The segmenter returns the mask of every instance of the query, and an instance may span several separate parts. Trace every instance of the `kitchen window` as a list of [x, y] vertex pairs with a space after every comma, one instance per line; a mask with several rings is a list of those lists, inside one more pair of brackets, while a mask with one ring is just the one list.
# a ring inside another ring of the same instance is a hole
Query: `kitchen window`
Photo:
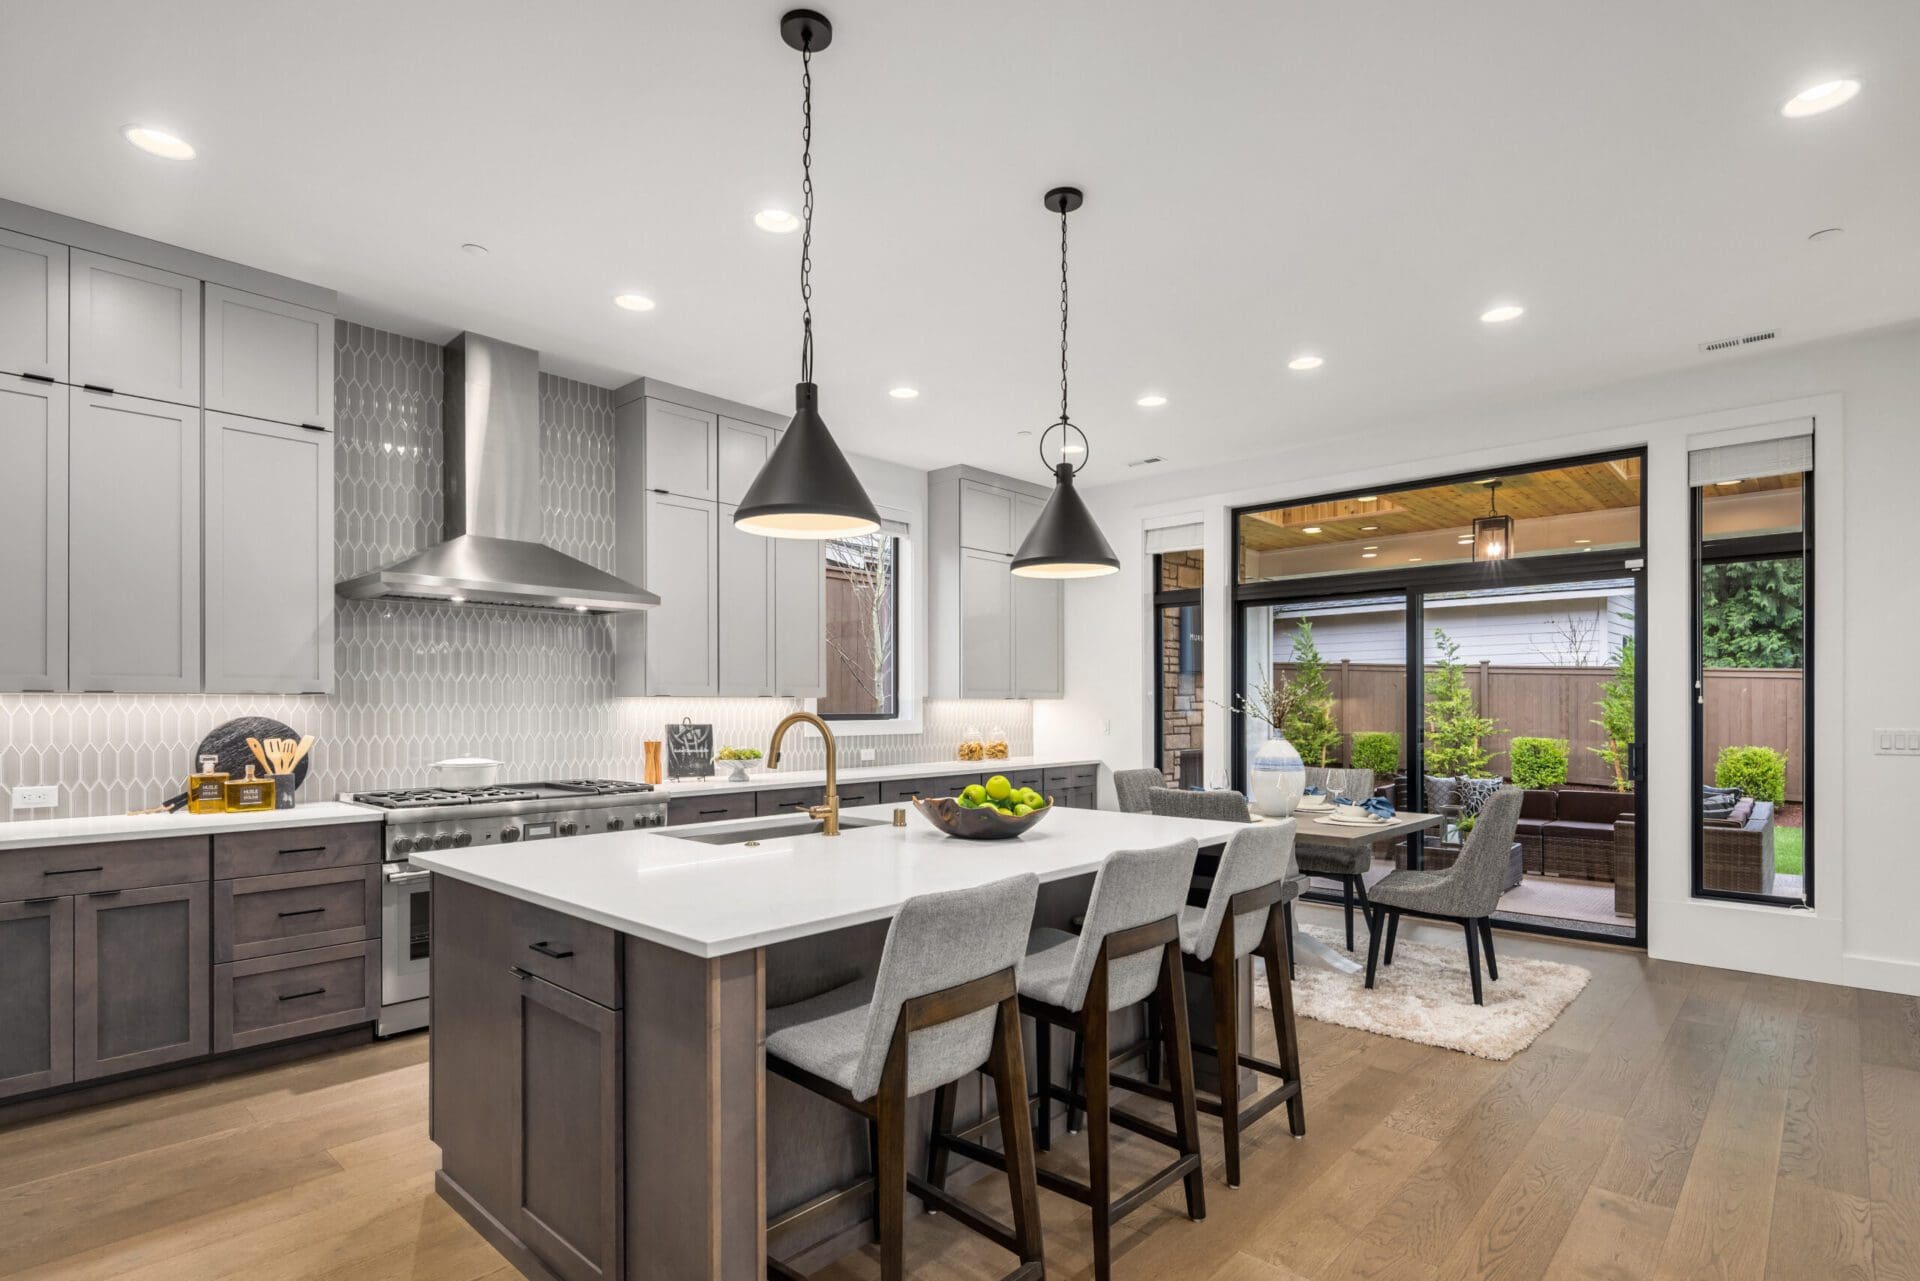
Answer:
[[825, 599], [826, 693], [816, 704], [824, 719], [849, 721], [894, 719], [900, 715], [900, 570], [905, 561], [906, 540], [901, 534], [885, 529], [871, 534], [828, 540], [825, 544], [826, 578]]

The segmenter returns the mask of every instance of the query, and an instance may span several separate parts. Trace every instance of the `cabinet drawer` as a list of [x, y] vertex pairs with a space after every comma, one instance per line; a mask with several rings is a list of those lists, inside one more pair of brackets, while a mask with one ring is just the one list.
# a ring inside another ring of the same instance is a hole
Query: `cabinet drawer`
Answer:
[[373, 1021], [379, 1007], [380, 943], [373, 940], [231, 962], [213, 966], [213, 1051], [220, 1053]]
[[614, 930], [516, 899], [510, 907], [508, 964], [613, 1010], [621, 1007], [620, 960], [618, 937]]
[[1046, 787], [1045, 772], [1039, 769], [1027, 769], [1029, 770], [1010, 771], [1006, 775], [1014, 788], [1031, 788], [1036, 791], [1044, 793]]
[[227, 962], [365, 940], [379, 935], [382, 882], [378, 864], [216, 881], [213, 888], [215, 961]]
[[1095, 765], [1048, 768], [1044, 771], [1047, 791], [1058, 792], [1079, 789], [1094, 789], [1097, 785], [1099, 767]]
[[882, 803], [881, 785], [876, 781], [866, 781], [857, 783], [841, 785], [838, 790], [842, 809]]
[[736, 792], [677, 796], [669, 799], [669, 824], [675, 826], [754, 817], [756, 813], [755, 796], [754, 792]]
[[[810, 787], [800, 787], [764, 790], [754, 794], [756, 814], [762, 817], [784, 814], [791, 815], [796, 812], [796, 807], [824, 804], [824, 785], [815, 785]], [[840, 788], [839, 792], [840, 802], [843, 807], [851, 805], [848, 789]]]
[[983, 775], [975, 773], [892, 780], [881, 783], [882, 803], [906, 803], [917, 797], [954, 797], [967, 786], [981, 782]]
[[0, 902], [58, 895], [71, 895], [202, 882], [208, 878], [208, 838], [183, 836], [147, 840], [46, 847], [0, 853]]
[[382, 823], [372, 822], [307, 827], [275, 828], [216, 835], [213, 839], [213, 874], [216, 879], [259, 876], [352, 866], [380, 862]]

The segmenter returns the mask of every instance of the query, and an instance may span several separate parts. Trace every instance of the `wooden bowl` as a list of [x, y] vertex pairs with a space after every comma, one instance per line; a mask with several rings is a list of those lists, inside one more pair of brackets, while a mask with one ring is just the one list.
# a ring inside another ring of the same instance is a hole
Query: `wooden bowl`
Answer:
[[960, 806], [955, 798], [916, 798], [914, 802], [915, 808], [935, 828], [951, 836], [972, 840], [992, 840], [1017, 838], [1052, 810], [1052, 797], [1047, 798], [1047, 804], [1023, 816], [1007, 816], [989, 805], [971, 809]]

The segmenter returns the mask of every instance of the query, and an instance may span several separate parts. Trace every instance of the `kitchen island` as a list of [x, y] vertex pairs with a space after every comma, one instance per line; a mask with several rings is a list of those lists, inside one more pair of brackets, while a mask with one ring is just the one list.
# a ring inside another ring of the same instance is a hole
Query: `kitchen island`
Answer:
[[[904, 827], [892, 827], [893, 805], [845, 810], [839, 837], [820, 836], [808, 819], [764, 819], [413, 856], [433, 873], [432, 1136], [443, 1152], [439, 1191], [530, 1278], [741, 1279], [764, 1277], [768, 1216], [803, 1211], [782, 1229], [778, 1253], [810, 1268], [867, 1240], [865, 1201], [822, 1197], [866, 1171], [866, 1133], [857, 1119], [764, 1071], [764, 1010], [813, 996], [874, 968], [891, 918], [908, 898], [1031, 871], [1042, 880], [1036, 923], [1065, 927], [1085, 908], [1095, 872], [1113, 852], [1190, 838], [1218, 850], [1239, 825], [1059, 807], [1020, 841], [970, 842], [947, 838], [911, 812]], [[962, 1120], [992, 1105], [976, 1080], [961, 1097]]]

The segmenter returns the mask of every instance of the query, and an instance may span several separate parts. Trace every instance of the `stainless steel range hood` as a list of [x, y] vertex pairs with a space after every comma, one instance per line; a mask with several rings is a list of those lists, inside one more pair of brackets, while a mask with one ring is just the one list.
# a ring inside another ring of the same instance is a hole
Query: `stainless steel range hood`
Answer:
[[337, 595], [355, 599], [389, 597], [465, 601], [600, 613], [639, 610], [660, 604], [658, 596], [546, 545], [543, 540], [537, 352], [465, 332], [445, 348], [444, 488], [445, 540], [382, 569], [338, 583]]

